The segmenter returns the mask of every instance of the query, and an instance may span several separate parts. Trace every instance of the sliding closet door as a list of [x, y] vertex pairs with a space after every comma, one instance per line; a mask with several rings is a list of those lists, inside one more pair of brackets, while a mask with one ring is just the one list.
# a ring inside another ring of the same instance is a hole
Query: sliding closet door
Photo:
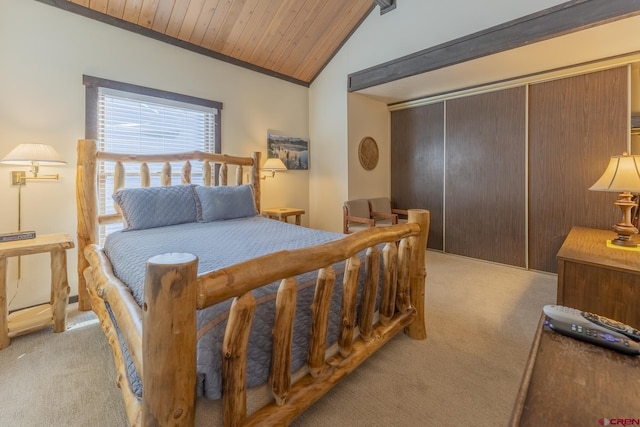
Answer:
[[445, 212], [445, 252], [521, 267], [525, 267], [526, 158], [526, 92], [523, 86], [446, 101]]
[[431, 224], [428, 242], [428, 248], [443, 250], [443, 202], [444, 138], [444, 103], [433, 104], [391, 112], [391, 195], [394, 206], [402, 208], [419, 208], [431, 210]]
[[529, 167], [530, 171], [529, 194], [529, 267], [536, 270], [557, 272], [556, 254], [571, 228], [577, 226], [608, 229], [620, 219], [620, 214], [613, 205], [617, 194], [591, 191], [587, 190], [601, 175], [608, 163], [610, 156], [620, 154], [626, 149], [628, 134], [628, 106], [627, 67], [602, 71], [531, 85], [529, 91]]

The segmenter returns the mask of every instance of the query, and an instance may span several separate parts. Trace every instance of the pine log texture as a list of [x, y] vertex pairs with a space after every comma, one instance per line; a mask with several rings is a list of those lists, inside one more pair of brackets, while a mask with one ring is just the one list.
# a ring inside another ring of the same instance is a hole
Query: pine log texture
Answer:
[[[103, 332], [112, 351], [114, 358], [114, 363], [116, 370], [116, 383], [122, 394], [128, 420], [131, 426], [140, 426], [142, 417], [142, 406], [141, 401], [134, 393], [128, 379], [126, 363], [116, 329], [106, 307], [105, 300], [97, 294], [95, 287], [89, 286], [88, 291], [91, 301], [91, 308], [98, 317]], [[90, 284], [92, 280], [92, 268], [87, 268], [84, 273], [85, 279]]]
[[0, 351], [10, 345], [10, 339], [8, 333], [8, 317], [6, 307], [7, 307], [6, 290], [6, 279], [8, 259], [5, 257], [0, 257], [0, 307], [3, 307], [0, 311]]
[[145, 275], [143, 313], [143, 360], [142, 383], [143, 389], [142, 422], [144, 427], [179, 426], [194, 426], [195, 418], [196, 359], [196, 337], [195, 284], [197, 276], [197, 259], [194, 255], [172, 253], [155, 256], [148, 261]]
[[372, 337], [373, 322], [379, 279], [380, 252], [376, 246], [371, 246], [366, 253], [365, 282], [361, 298], [359, 321], [359, 326], [360, 334], [364, 340], [370, 340]]
[[182, 168], [181, 173], [181, 184], [190, 184], [191, 182], [192, 167], [190, 161], [185, 161]]
[[276, 298], [276, 311], [272, 337], [272, 354], [270, 378], [270, 386], [276, 402], [278, 405], [282, 405], [286, 400], [291, 384], [291, 368], [292, 346], [294, 319], [296, 309], [297, 283], [294, 278], [288, 278], [281, 281]]
[[79, 140], [77, 146], [76, 187], [78, 257], [77, 261], [78, 281], [78, 309], [83, 312], [91, 309], [90, 301], [83, 272], [90, 265], [84, 254], [84, 248], [89, 245], [98, 242], [98, 226], [99, 220], [98, 216], [97, 173], [97, 147], [94, 140]]
[[355, 326], [355, 320], [356, 304], [358, 285], [358, 279], [361, 263], [359, 258], [355, 255], [346, 260], [345, 270], [343, 278], [343, 291], [341, 313], [340, 335], [338, 339], [339, 351], [342, 356], [346, 357], [351, 353], [353, 342]]
[[251, 326], [256, 305], [253, 295], [249, 292], [235, 299], [231, 306], [224, 337], [222, 350], [223, 354], [222, 364], [223, 414], [226, 426], [242, 426], [246, 417], [247, 399], [246, 378], [248, 345]]
[[395, 309], [397, 278], [397, 264], [398, 256], [397, 245], [388, 242], [383, 249], [383, 260], [384, 270], [383, 287], [381, 303], [379, 314], [380, 323], [387, 325], [394, 313]]
[[52, 312], [54, 326], [53, 331], [58, 333], [66, 331], [67, 307], [70, 290], [68, 282], [67, 267], [67, 259], [66, 250], [55, 250], [50, 253], [51, 285], [51, 295], [50, 302], [52, 305]]
[[328, 329], [329, 309], [333, 289], [335, 282], [335, 272], [331, 267], [321, 268], [318, 274], [313, 302], [311, 308], [311, 328], [309, 344], [308, 364], [311, 375], [315, 377], [319, 375], [323, 368], [326, 349], [326, 342]]
[[396, 303], [397, 307], [400, 312], [404, 312], [408, 310], [411, 304], [410, 295], [410, 277], [411, 248], [407, 239], [403, 239], [399, 244], [398, 253], [398, 261], [399, 265], [397, 286]]
[[419, 223], [422, 230], [427, 230], [427, 232], [420, 233], [408, 239], [412, 248], [412, 257], [410, 269], [410, 302], [418, 314], [415, 321], [410, 324], [404, 331], [406, 335], [414, 339], [423, 340], [427, 338], [425, 319], [425, 286], [427, 274], [425, 262], [425, 252], [428, 242], [428, 231], [430, 228], [430, 212], [425, 210], [411, 210], [408, 215], [409, 221]]
[[150, 186], [150, 173], [148, 165], [145, 161], [140, 165], [141, 187], [145, 188]]

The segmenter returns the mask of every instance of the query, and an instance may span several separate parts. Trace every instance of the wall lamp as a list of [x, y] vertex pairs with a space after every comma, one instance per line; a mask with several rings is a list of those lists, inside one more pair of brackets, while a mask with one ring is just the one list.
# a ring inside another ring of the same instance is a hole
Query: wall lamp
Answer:
[[27, 180], [59, 180], [58, 174], [52, 175], [43, 175], [39, 174], [39, 167], [42, 165], [58, 165], [68, 163], [49, 145], [28, 143], [26, 144], [20, 144], [16, 147], [3, 158], [0, 163], [26, 166], [30, 166], [30, 176], [24, 171], [11, 171], [11, 185], [16, 186], [25, 186]]
[[[39, 174], [39, 167], [42, 165], [58, 165], [67, 163], [50, 145], [29, 143], [24, 144], [20, 144], [7, 154], [0, 162], [4, 164], [30, 166], [30, 176], [24, 171], [11, 171], [11, 186], [18, 186], [18, 232], [22, 231], [21, 214], [22, 207], [21, 198], [21, 188], [26, 185], [27, 180], [59, 180], [58, 174], [52, 175], [43, 175]], [[21, 279], [21, 258], [18, 256], [18, 279]]]
[[286, 171], [287, 168], [280, 158], [268, 158], [262, 167], [262, 171], [266, 172], [270, 172], [270, 175], [265, 175], [261, 176], [261, 179], [265, 179], [270, 176], [272, 179], [275, 175], [275, 171]]

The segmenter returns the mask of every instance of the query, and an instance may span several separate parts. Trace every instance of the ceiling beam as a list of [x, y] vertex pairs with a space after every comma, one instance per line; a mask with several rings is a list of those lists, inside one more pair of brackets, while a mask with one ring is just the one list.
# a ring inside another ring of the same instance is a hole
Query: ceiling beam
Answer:
[[[348, 91], [352, 92], [435, 70], [512, 49], [626, 18], [640, 14], [640, 0], [572, 0], [554, 7], [463, 37], [378, 65], [348, 75]], [[373, 0], [377, 3], [384, 0]]]
[[374, 1], [380, 8], [380, 14], [382, 15], [396, 8], [396, 0], [374, 0]]

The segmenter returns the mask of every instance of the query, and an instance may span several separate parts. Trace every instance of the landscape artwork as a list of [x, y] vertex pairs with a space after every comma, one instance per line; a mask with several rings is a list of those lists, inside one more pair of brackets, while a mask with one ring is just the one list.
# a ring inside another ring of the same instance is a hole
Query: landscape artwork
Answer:
[[280, 158], [286, 166], [288, 170], [308, 170], [309, 166], [309, 140], [296, 137], [292, 137], [268, 134], [267, 143], [267, 158]]

